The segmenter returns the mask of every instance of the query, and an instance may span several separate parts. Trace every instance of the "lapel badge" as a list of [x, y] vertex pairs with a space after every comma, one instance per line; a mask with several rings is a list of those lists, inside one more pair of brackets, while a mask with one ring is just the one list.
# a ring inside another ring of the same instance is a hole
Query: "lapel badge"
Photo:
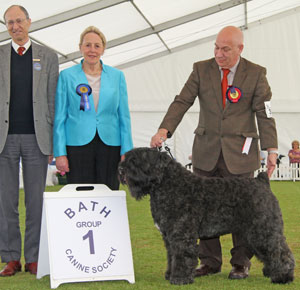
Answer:
[[33, 63], [33, 67], [36, 71], [40, 71], [42, 68], [40, 62], [35, 62]]
[[227, 90], [226, 95], [227, 98], [230, 103], [236, 103], [240, 100], [242, 96], [242, 92], [240, 88], [234, 86], [230, 86]]

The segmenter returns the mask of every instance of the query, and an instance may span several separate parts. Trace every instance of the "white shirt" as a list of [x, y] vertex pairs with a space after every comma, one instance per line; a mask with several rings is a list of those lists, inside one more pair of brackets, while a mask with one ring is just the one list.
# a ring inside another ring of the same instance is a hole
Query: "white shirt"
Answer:
[[[25, 49], [23, 53], [24, 54], [25, 54], [31, 45], [31, 40], [29, 39], [22, 47], [26, 48]], [[12, 40], [12, 45], [13, 49], [17, 52], [15, 53], [18, 53], [18, 48], [21, 46], [19, 45]]]
[[[237, 62], [234, 66], [229, 69], [230, 71], [228, 75], [227, 76], [228, 86], [231, 86], [233, 82], [234, 78], [237, 68], [238, 65], [240, 61], [240, 57]], [[221, 67], [219, 67], [219, 69], [221, 73], [221, 81], [223, 77], [223, 72]]]
[[94, 102], [95, 110], [97, 112], [99, 100], [99, 95], [101, 83], [101, 75], [97, 76], [93, 76], [86, 74], [85, 74], [87, 78], [89, 84], [92, 89], [93, 98]]

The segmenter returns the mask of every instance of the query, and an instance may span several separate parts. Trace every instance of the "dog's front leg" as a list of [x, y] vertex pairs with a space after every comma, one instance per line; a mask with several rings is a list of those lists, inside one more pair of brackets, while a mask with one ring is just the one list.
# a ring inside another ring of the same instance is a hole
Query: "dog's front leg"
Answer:
[[193, 238], [187, 239], [188, 238], [183, 239], [178, 239], [170, 240], [170, 246], [171, 259], [170, 257], [171, 263], [171, 268], [170, 283], [178, 285], [194, 283], [194, 279], [195, 269], [197, 265], [198, 259], [197, 240]]
[[172, 255], [170, 251], [171, 251], [169, 242], [166, 236], [163, 233], [163, 237], [165, 245], [167, 252], [167, 269], [165, 273], [165, 278], [166, 280], [170, 280], [171, 270], [172, 259]]

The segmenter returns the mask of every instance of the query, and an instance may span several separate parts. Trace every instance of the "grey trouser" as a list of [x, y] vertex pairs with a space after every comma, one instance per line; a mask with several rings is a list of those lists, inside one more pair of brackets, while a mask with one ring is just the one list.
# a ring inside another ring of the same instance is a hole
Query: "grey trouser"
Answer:
[[48, 156], [42, 154], [38, 146], [35, 134], [12, 134], [7, 137], [5, 146], [3, 150], [0, 154], [0, 251], [2, 262], [8, 262], [14, 260], [20, 260], [21, 256], [21, 238], [18, 207], [19, 203], [19, 180], [20, 160], [22, 164], [25, 197], [26, 217], [26, 225], [24, 243], [24, 254], [26, 263], [37, 262], [38, 256], [43, 196], [46, 179], [48, 163]]

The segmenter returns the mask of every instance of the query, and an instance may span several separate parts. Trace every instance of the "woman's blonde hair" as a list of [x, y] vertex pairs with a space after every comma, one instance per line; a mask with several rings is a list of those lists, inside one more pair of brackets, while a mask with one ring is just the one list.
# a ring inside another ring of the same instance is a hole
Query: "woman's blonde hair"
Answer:
[[88, 27], [81, 33], [80, 37], [80, 41], [79, 45], [81, 46], [83, 42], [83, 40], [86, 34], [90, 33], [94, 33], [98, 35], [101, 39], [103, 44], [104, 50], [106, 46], [106, 39], [104, 35], [97, 27], [94, 26], [90, 26]]
[[293, 148], [293, 144], [297, 144], [299, 149], [300, 144], [298, 140], [294, 140], [293, 142], [292, 140], [292, 146]]

